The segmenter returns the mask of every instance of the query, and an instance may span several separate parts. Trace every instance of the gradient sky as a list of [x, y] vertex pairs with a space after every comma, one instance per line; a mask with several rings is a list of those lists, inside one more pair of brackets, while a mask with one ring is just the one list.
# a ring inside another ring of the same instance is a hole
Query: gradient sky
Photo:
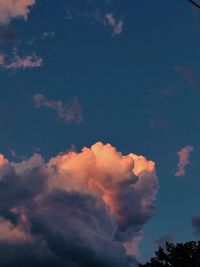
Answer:
[[[159, 183], [159, 189], [156, 202], [156, 209], [151, 219], [146, 225], [139, 247], [138, 258], [142, 260], [151, 256], [160, 239], [166, 236], [176, 241], [184, 241], [198, 238], [191, 223], [192, 217], [200, 215], [199, 204], [200, 199], [199, 188], [200, 145], [199, 141], [200, 131], [200, 71], [199, 67], [200, 51], [200, 10], [186, 0], [151, 1], [141, 0], [74, 0], [38, 0], [29, 9], [26, 21], [22, 16], [13, 15], [6, 19], [0, 19], [0, 79], [1, 83], [0, 114], [0, 153], [11, 161], [20, 161], [29, 157], [37, 151], [47, 160], [58, 153], [74, 148], [79, 151], [84, 146], [89, 147], [96, 142], [110, 143], [125, 155], [132, 152], [146, 157], [156, 163], [156, 170]], [[190, 145], [194, 150], [188, 153], [190, 163], [185, 166], [185, 175], [176, 176], [179, 159], [178, 151]], [[77, 112], [77, 116], [71, 118], [63, 116], [63, 108], [70, 113]], [[35, 96], [40, 96], [39, 102], [36, 101]], [[1, 0], [0, 1], [0, 17], [3, 16], [1, 12]]]

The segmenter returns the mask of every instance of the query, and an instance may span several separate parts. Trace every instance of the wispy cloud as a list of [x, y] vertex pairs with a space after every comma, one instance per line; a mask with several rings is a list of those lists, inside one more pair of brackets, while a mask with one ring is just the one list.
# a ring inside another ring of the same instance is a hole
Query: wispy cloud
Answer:
[[186, 165], [190, 163], [189, 161], [189, 157], [190, 153], [195, 149], [193, 147], [188, 145], [189, 146], [183, 147], [180, 151], [179, 150], [177, 154], [179, 157], [179, 162], [177, 168], [178, 169], [176, 173], [175, 172], [175, 176], [184, 176], [186, 172], [185, 169]]
[[123, 19], [118, 19], [113, 15], [115, 14], [109, 13], [105, 15], [107, 25], [111, 27], [113, 30], [113, 36], [121, 34], [123, 27], [123, 23], [124, 25]]
[[194, 73], [191, 67], [187, 65], [176, 65], [174, 68], [175, 72], [176, 72], [190, 84], [191, 86], [196, 87], [199, 83], [199, 81], [197, 77]]
[[9, 23], [12, 19], [17, 17], [21, 17], [26, 20], [28, 16], [29, 10], [30, 12], [30, 7], [34, 5], [36, 1], [37, 0], [0, 0], [0, 24], [5, 24]]
[[44, 32], [42, 35], [41, 39], [52, 39], [56, 37], [56, 36], [55, 32], [51, 31], [52, 32]]
[[1, 53], [0, 51], [0, 66], [3, 66], [5, 61], [5, 57], [4, 53]]
[[82, 123], [83, 121], [82, 110], [79, 102], [77, 97], [74, 97], [74, 98], [71, 103], [67, 104], [65, 104], [61, 101], [50, 100], [46, 98], [45, 97], [44, 95], [40, 94], [36, 94], [33, 98], [35, 105], [37, 108], [46, 107], [55, 111], [58, 117], [65, 121], [65, 122], [69, 123], [73, 122], [78, 123]]
[[155, 117], [151, 117], [149, 120], [149, 125], [153, 128], [157, 128], [166, 129], [171, 127], [170, 123], [166, 120], [162, 118]]
[[113, 1], [101, 1], [101, 3], [96, 2], [96, 5], [92, 4], [92, 2], [86, 0], [87, 4], [88, 5], [84, 5], [88, 8], [81, 7], [83, 8], [78, 8], [75, 4], [68, 8], [66, 17], [68, 20], [72, 20], [76, 18], [81, 18], [93, 24], [98, 24], [112, 30], [112, 36], [118, 36], [122, 33], [124, 24], [124, 20], [122, 16], [118, 13], [113, 11], [114, 10], [116, 11]]
[[160, 88], [154, 88], [150, 89], [148, 95], [146, 99], [148, 100], [157, 99], [162, 99], [168, 97], [170, 97], [176, 93], [179, 89], [179, 87], [177, 86], [172, 85], [168, 85]]
[[0, 67], [1, 67], [8, 70], [26, 69], [29, 68], [37, 68], [43, 65], [43, 60], [34, 53], [31, 54], [23, 57], [19, 56], [16, 51], [13, 51], [12, 56], [13, 57], [9, 57], [4, 54], [5, 53], [0, 53]]

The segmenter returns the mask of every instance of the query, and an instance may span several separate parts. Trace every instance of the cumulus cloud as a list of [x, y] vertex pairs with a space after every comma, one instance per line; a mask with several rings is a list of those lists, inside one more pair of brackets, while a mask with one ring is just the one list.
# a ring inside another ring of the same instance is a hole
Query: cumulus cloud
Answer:
[[43, 65], [43, 60], [34, 53], [31, 54], [23, 57], [19, 56], [16, 51], [13, 51], [12, 56], [13, 57], [7, 57], [4, 53], [0, 53], [0, 67], [1, 67], [8, 70], [26, 69], [31, 68], [37, 68]]
[[60, 154], [52, 158], [46, 163], [38, 153], [31, 158], [18, 163], [9, 162], [1, 154], [0, 159], [0, 230], [0, 265], [11, 266], [26, 266], [27, 259], [31, 266], [55, 266], [84, 267], [88, 266], [105, 267], [135, 266], [135, 257], [129, 253], [134, 251], [134, 247], [141, 235], [143, 227], [153, 215], [158, 184], [155, 172], [155, 164], [144, 157], [131, 154], [124, 156], [111, 145], [98, 142], [90, 148], [83, 148], [81, 152], [72, 151]]
[[36, 94], [33, 98], [35, 105], [37, 108], [46, 107], [55, 111], [58, 117], [62, 119], [66, 122], [68, 123], [72, 122], [81, 123], [83, 122], [83, 119], [82, 112], [80, 104], [78, 100], [79, 99], [75, 97], [72, 101], [72, 102], [68, 104], [64, 104], [60, 101], [50, 100], [46, 98], [42, 95], [40, 94]]
[[193, 147], [188, 145], [189, 146], [187, 146], [183, 148], [179, 151], [178, 151], [177, 155], [179, 156], [179, 162], [177, 167], [178, 169], [176, 173], [175, 172], [175, 176], [184, 176], [186, 172], [185, 169], [186, 165], [190, 163], [189, 160], [189, 155], [194, 149]]
[[0, 3], [0, 24], [5, 24], [9, 23], [12, 19], [17, 17], [21, 17], [26, 20], [28, 16], [29, 10], [30, 12], [30, 7], [34, 5], [36, 1], [37, 0], [1, 0]]

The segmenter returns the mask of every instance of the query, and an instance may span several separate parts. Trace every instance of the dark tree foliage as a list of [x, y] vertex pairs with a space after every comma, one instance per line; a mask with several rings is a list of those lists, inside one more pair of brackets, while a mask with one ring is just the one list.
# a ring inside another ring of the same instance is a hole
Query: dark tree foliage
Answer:
[[155, 256], [148, 262], [144, 264], [141, 264], [138, 266], [143, 267], [200, 267], [200, 241], [196, 242], [195, 241], [192, 241], [184, 243], [179, 243], [175, 245], [171, 243], [166, 242], [166, 249], [161, 248], [161, 247], [155, 252]]

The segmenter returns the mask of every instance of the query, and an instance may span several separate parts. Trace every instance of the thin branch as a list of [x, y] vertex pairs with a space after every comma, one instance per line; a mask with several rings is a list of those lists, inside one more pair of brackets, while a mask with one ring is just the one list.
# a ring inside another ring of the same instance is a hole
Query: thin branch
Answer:
[[192, 0], [187, 0], [197, 7], [200, 8], [200, 5], [195, 2]]

